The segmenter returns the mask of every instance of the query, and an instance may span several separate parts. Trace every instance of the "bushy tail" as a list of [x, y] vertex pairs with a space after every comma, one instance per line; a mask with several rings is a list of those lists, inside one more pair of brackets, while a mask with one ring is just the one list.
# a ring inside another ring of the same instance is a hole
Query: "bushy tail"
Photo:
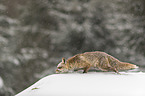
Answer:
[[119, 70], [124, 70], [135, 69], [139, 67], [137, 66], [136, 65], [124, 62], [119, 62], [121, 63], [117, 64], [116, 68]]

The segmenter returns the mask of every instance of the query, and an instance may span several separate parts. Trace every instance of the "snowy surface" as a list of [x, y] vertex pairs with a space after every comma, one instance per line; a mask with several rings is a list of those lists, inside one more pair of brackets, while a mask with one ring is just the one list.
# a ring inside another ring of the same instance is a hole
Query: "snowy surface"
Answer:
[[0, 90], [3, 86], [3, 81], [1, 77], [0, 78]]
[[45, 77], [40, 80], [33, 85], [16, 95], [17, 96], [145, 96], [145, 73], [141, 72], [128, 72], [130, 73], [121, 72], [122, 75], [115, 74], [112, 72], [91, 72], [89, 73], [84, 74], [78, 73], [60, 74], [56, 74]]

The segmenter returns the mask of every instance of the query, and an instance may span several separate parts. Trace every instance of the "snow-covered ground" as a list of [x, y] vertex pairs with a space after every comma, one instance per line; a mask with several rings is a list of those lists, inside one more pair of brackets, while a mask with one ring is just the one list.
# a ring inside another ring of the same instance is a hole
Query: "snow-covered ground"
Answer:
[[119, 75], [112, 72], [91, 72], [84, 74], [78, 73], [60, 74], [56, 74], [45, 77], [40, 80], [33, 85], [16, 95], [17, 96], [145, 96], [145, 73], [141, 72], [128, 72], [130, 73], [121, 72], [122, 75]]
[[0, 90], [3, 86], [3, 81], [1, 77], [0, 78]]

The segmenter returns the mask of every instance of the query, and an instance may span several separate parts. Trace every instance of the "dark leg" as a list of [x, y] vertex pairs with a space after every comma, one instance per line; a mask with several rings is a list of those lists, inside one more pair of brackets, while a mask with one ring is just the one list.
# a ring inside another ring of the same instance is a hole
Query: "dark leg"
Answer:
[[86, 68], [85, 66], [83, 73], [87, 73], [90, 67], [91, 66], [87, 66]]

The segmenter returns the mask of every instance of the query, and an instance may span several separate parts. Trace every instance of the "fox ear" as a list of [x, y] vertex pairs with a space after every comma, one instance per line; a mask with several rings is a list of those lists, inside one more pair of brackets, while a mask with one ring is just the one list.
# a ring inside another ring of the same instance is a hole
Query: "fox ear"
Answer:
[[65, 58], [62, 58], [62, 63], [65, 63]]

